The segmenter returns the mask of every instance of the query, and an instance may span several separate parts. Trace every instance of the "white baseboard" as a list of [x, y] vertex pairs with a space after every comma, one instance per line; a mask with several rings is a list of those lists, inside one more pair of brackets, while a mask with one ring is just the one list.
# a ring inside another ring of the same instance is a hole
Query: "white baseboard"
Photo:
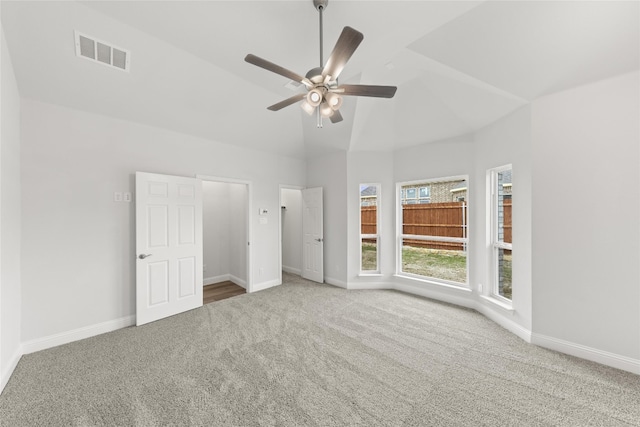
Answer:
[[230, 274], [228, 279], [226, 280], [229, 280], [235, 284], [241, 287], [246, 289], [246, 281], [235, 276]]
[[235, 276], [231, 274], [224, 274], [222, 275], [214, 276], [203, 279], [203, 287], [209, 285], [226, 281], [230, 281], [246, 289], [246, 281]]
[[203, 286], [206, 286], [211, 284], [218, 283], [231, 280], [231, 275], [229, 274], [224, 274], [222, 275], [214, 276], [206, 278], [203, 279]]
[[478, 302], [474, 309], [478, 312], [523, 340], [528, 343], [532, 343], [532, 332], [505, 316]]
[[394, 285], [392, 283], [384, 282], [349, 282], [347, 286], [349, 290], [377, 290], [394, 289]]
[[288, 273], [293, 274], [300, 276], [301, 276], [302, 272], [301, 269], [285, 266], [283, 264], [282, 269], [283, 271]]
[[116, 330], [131, 326], [135, 324], [135, 314], [118, 319], [80, 328], [70, 331], [28, 341], [22, 344], [23, 354], [28, 354], [76, 341]]
[[10, 378], [18, 364], [23, 354], [24, 354], [21, 344], [15, 351], [10, 360], [6, 368], [0, 374], [0, 394], [3, 391]]
[[[440, 292], [426, 287], [404, 283], [398, 283], [394, 283], [393, 289], [412, 294], [437, 300], [464, 307], [475, 309], [473, 302], [468, 295], [457, 295], [450, 291]], [[459, 292], [471, 293], [467, 289], [462, 288], [455, 290]]]
[[532, 343], [536, 345], [581, 358], [636, 374], [640, 375], [640, 360], [612, 353], [575, 343], [551, 337], [536, 333], [532, 333]]
[[324, 276], [324, 283], [325, 283], [338, 287], [346, 289], [348, 289], [348, 283], [340, 280]]
[[252, 285], [251, 290], [248, 290], [248, 292], [256, 292], [270, 288], [281, 284], [281, 282], [279, 279], [275, 279], [273, 280], [272, 280], [260, 283], [256, 283]]

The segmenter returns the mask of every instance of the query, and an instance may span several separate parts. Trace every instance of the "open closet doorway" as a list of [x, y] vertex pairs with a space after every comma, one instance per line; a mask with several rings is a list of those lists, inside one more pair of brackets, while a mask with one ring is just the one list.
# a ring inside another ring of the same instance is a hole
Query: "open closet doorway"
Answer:
[[302, 231], [302, 188], [286, 186], [280, 185], [280, 258], [281, 272], [289, 273], [302, 276], [302, 244], [303, 240]]
[[250, 268], [250, 248], [249, 244], [250, 228], [249, 214], [250, 210], [250, 183], [232, 179], [202, 176], [197, 176], [202, 180], [203, 192], [203, 299], [204, 304], [251, 291]]

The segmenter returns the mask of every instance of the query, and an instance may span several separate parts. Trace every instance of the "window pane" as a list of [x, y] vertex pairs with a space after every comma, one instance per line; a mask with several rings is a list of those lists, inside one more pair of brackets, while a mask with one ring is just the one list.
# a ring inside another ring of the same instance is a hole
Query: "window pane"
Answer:
[[362, 239], [362, 254], [361, 267], [362, 271], [378, 271], [377, 261], [378, 263], [377, 250], [377, 239]]
[[512, 243], [512, 195], [511, 170], [505, 170], [497, 173], [497, 228], [497, 241]]
[[378, 197], [380, 192], [380, 188], [379, 184], [360, 184], [360, 218], [361, 252], [362, 256], [361, 263], [361, 271], [372, 272], [379, 272], [377, 247], [378, 245], [378, 232], [377, 228], [378, 218]]
[[492, 274], [493, 278], [492, 293], [511, 301], [512, 297], [512, 251], [511, 247], [512, 241], [512, 169], [508, 168], [501, 168], [492, 172], [494, 178], [493, 182], [496, 198], [492, 214], [495, 230], [493, 236], [493, 270]]
[[466, 245], [461, 243], [434, 241], [428, 241], [407, 239], [403, 239], [402, 256], [402, 272], [414, 274], [439, 279], [461, 283], [466, 283], [467, 279], [467, 260]]
[[372, 185], [360, 184], [360, 194], [361, 206], [376, 206], [377, 202], [378, 190], [377, 185]]
[[512, 299], [512, 250], [498, 249], [498, 294], [508, 299]]

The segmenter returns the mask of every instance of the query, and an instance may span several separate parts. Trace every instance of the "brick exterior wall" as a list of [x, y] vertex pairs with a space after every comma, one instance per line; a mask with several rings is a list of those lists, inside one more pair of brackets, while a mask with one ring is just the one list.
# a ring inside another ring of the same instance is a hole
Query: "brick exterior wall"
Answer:
[[[460, 187], [462, 181], [446, 181], [444, 182], [432, 182], [421, 184], [410, 185], [403, 187], [406, 195], [406, 189], [415, 189], [418, 198], [420, 187], [430, 187], [430, 203], [440, 203], [462, 201], [458, 198], [463, 198], [467, 200], [467, 188], [452, 192], [450, 191]], [[415, 199], [404, 199], [402, 204], [415, 203], [419, 203], [417, 198]]]

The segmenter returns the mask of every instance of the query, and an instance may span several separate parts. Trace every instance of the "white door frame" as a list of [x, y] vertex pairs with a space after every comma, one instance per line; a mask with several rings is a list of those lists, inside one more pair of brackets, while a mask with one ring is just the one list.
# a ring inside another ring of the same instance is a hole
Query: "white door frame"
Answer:
[[251, 211], [252, 213], [252, 182], [250, 181], [226, 177], [221, 177], [197, 174], [195, 177], [204, 181], [219, 182], [233, 184], [242, 184], [247, 186], [247, 209], [245, 221], [246, 223], [246, 234], [247, 238], [246, 247], [246, 292], [249, 293], [253, 292], [253, 282], [251, 272], [251, 262], [250, 264], [252, 250], [250, 242], [251, 242], [252, 230], [250, 216]]
[[282, 219], [282, 189], [297, 190], [302, 191], [305, 187], [289, 185], [281, 184], [279, 186], [279, 223], [278, 221], [279, 227], [279, 281], [282, 285], [282, 270], [283, 266], [282, 253], [283, 247], [282, 242], [283, 238]]

